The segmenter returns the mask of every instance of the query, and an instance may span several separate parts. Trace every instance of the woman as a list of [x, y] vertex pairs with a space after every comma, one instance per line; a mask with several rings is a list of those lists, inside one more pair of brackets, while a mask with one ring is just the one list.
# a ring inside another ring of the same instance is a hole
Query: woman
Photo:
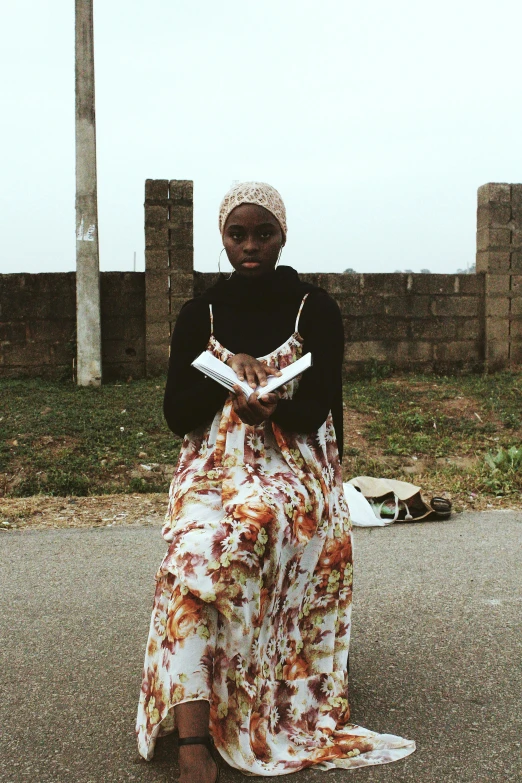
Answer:
[[[302, 283], [291, 267], [276, 267], [287, 236], [285, 207], [277, 190], [263, 183], [242, 183], [229, 190], [220, 207], [219, 227], [233, 274], [184, 306], [174, 329], [164, 408], [169, 428], [185, 438], [173, 482], [163, 535], [170, 545], [159, 571], [147, 650], [137, 724], [140, 754], [150, 760], [158, 734], [179, 729], [181, 783], [196, 780], [211, 783], [217, 779], [216, 765], [210, 752], [209, 731], [220, 754], [230, 765], [250, 774], [274, 776], [309, 767], [354, 767], [393, 761], [414, 751], [414, 743], [399, 737], [379, 735], [349, 724], [346, 673], [349, 642], [352, 574], [351, 526], [343, 491], [339, 456], [342, 449], [341, 373], [343, 354], [343, 331], [339, 308], [324, 290]], [[247, 399], [238, 386], [232, 394], [191, 367], [191, 362], [206, 347], [258, 391]], [[266, 378], [310, 350], [314, 366], [280, 392], [263, 393]]]

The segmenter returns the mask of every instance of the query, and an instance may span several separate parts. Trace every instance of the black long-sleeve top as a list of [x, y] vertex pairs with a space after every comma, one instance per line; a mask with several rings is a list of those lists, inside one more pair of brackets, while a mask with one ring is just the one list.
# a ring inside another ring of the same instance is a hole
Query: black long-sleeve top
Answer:
[[215, 338], [232, 353], [246, 353], [252, 356], [263, 356], [272, 352], [285, 342], [295, 330], [295, 321], [303, 296], [308, 293], [299, 321], [299, 332], [303, 339], [303, 353], [311, 352], [313, 364], [302, 376], [293, 400], [280, 400], [271, 418], [284, 430], [302, 433], [318, 431], [331, 409], [340, 455], [343, 447], [342, 408], [342, 369], [344, 342], [342, 318], [337, 304], [324, 290], [300, 281], [296, 271], [289, 267], [283, 266], [262, 277], [250, 278], [235, 274], [228, 280], [223, 278], [203, 295], [187, 302], [179, 314], [172, 337], [169, 367], [164, 400], [164, 413], [169, 429], [181, 436], [210, 421], [225, 402], [229, 391], [191, 367], [191, 363], [207, 346], [211, 333], [209, 302], [212, 306]]

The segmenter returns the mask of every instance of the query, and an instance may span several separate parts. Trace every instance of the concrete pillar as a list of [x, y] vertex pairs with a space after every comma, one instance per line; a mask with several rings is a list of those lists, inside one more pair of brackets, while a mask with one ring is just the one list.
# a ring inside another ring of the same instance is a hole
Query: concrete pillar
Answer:
[[175, 321], [183, 303], [194, 296], [193, 269], [193, 183], [189, 181], [147, 180], [145, 186], [145, 247], [146, 313], [146, 369], [148, 377], [166, 373], [168, 365], [170, 338]]
[[522, 184], [489, 183], [480, 187], [478, 191], [476, 272], [485, 274], [485, 369], [490, 372], [522, 365]]
[[77, 309], [77, 384], [83, 386], [100, 386], [102, 377], [100, 310], [99, 258], [98, 235], [96, 157], [94, 69], [93, 26], [92, 0], [75, 0], [76, 22], [75, 36], [76, 50], [75, 71], [76, 81], [76, 287]]

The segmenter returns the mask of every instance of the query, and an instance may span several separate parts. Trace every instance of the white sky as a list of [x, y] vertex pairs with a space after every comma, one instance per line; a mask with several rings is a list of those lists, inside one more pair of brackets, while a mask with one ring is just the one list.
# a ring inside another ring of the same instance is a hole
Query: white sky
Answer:
[[[217, 225], [218, 202], [233, 180], [257, 179], [270, 182], [280, 190], [288, 208], [289, 237], [282, 261], [302, 271], [340, 272], [349, 267], [368, 272], [429, 268], [433, 272], [452, 272], [474, 262], [476, 188], [489, 181], [522, 182], [522, 105], [520, 89], [522, 9], [521, 0], [320, 0], [249, 0], [95, 0], [95, 39], [100, 253], [102, 270], [132, 270], [135, 250], [138, 270], [144, 269], [143, 206], [145, 178], [193, 179], [195, 184], [195, 267], [202, 271], [215, 270], [221, 245]], [[0, 39], [0, 67], [4, 76], [2, 122], [0, 126], [1, 171], [0, 214], [2, 233], [0, 273], [70, 271], [75, 267], [74, 163], [74, 1], [64, 0], [42, 3], [19, 0], [3, 12]]]

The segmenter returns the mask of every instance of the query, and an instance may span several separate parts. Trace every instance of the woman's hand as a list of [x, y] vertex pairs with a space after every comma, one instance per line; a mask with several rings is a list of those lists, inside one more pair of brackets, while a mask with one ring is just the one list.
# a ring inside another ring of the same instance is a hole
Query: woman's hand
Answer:
[[227, 362], [227, 365], [231, 367], [237, 375], [238, 379], [242, 381], [246, 380], [249, 386], [254, 389], [260, 386], [266, 386], [268, 376], [280, 376], [281, 372], [278, 369], [270, 367], [255, 358], [244, 353], [234, 354]]
[[237, 416], [246, 424], [251, 425], [257, 425], [270, 418], [276, 409], [279, 398], [278, 390], [269, 393], [255, 392], [247, 399], [244, 393], [238, 385], [233, 387], [232, 407]]

